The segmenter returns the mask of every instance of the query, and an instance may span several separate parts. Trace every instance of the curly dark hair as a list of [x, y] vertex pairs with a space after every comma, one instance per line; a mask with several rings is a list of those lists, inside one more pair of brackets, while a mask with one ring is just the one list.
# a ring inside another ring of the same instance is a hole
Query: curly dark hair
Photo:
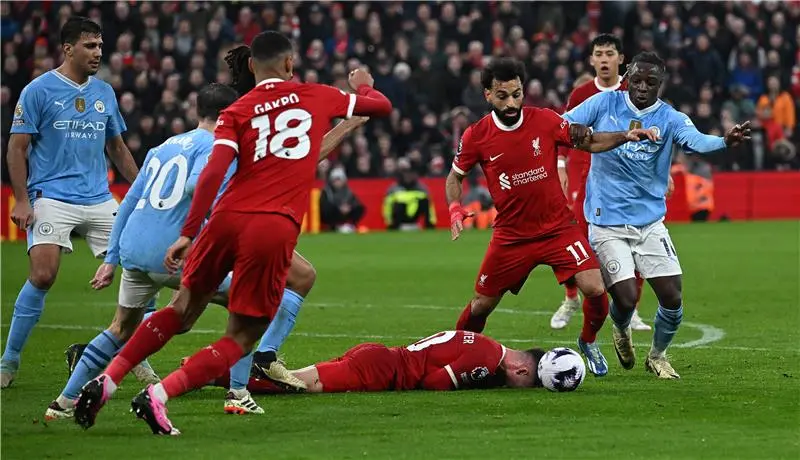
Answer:
[[254, 88], [256, 83], [254, 74], [249, 68], [249, 59], [251, 56], [251, 50], [247, 45], [242, 45], [230, 50], [226, 55], [224, 59], [228, 66], [232, 77], [231, 87], [237, 91], [242, 96]]

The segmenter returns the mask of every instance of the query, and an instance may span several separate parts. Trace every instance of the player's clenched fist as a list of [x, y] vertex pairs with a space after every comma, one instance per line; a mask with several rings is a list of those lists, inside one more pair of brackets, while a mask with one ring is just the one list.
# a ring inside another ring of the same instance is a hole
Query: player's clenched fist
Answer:
[[182, 236], [169, 247], [165, 256], [164, 264], [169, 273], [172, 274], [176, 273], [180, 268], [192, 245], [192, 241], [188, 237]]
[[580, 145], [587, 144], [591, 142], [591, 136], [592, 132], [591, 129], [581, 124], [574, 123], [569, 126], [570, 139], [571, 138], [573, 145]]
[[466, 218], [470, 218], [474, 216], [474, 212], [468, 212], [457, 202], [452, 202], [449, 208], [451, 227], [451, 234], [452, 240], [456, 240], [460, 235], [461, 231], [463, 231], [463, 222]]
[[357, 90], [360, 86], [365, 84], [371, 87], [373, 86], [374, 80], [370, 73], [364, 69], [359, 68], [354, 70], [349, 74], [348, 81], [350, 85], [353, 90]]

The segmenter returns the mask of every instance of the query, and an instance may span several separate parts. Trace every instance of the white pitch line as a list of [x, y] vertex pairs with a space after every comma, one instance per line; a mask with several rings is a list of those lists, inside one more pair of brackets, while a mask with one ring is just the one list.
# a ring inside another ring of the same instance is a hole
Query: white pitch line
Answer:
[[[292, 332], [292, 336], [327, 339], [360, 339], [383, 340], [418, 340], [420, 336], [402, 335], [347, 334], [337, 333]], [[537, 344], [551, 344], [568, 346], [572, 344], [572, 340], [537, 340], [509, 338], [507, 339], [496, 339], [502, 343], [522, 343], [534, 345]], [[106, 327], [96, 326], [73, 325], [53, 324], [40, 324], [36, 327], [55, 330], [75, 330], [102, 331]], [[740, 347], [697, 345], [692, 348], [707, 349], [740, 350], [747, 351], [771, 351], [770, 349], [764, 348]], [[193, 329], [188, 333], [201, 334], [220, 335], [224, 334], [224, 330], [206, 329]], [[641, 347], [648, 346], [650, 342], [638, 342], [634, 344]], [[597, 341], [602, 345], [611, 345], [610, 342]]]
[[[721, 340], [725, 337], [725, 331], [714, 326], [691, 322], [683, 322], [682, 325], [699, 330], [701, 334], [701, 338], [689, 342], [672, 344], [671, 346], [677, 348], [689, 348], [733, 350], [740, 351], [771, 351], [769, 348], [710, 345]], [[292, 335], [314, 338], [343, 338], [389, 340], [414, 340], [420, 338], [414, 336], [356, 334], [339, 334], [304, 332], [293, 332]], [[332, 308], [374, 308], [378, 307], [391, 308], [394, 306], [380, 306], [368, 303], [364, 304], [358, 303], [349, 304], [336, 302], [308, 302], [303, 305], [309, 307]], [[550, 316], [553, 312], [536, 310], [523, 310], [503, 308], [497, 308], [495, 312], [507, 314], [541, 316]], [[74, 330], [87, 330], [100, 331], [105, 327], [53, 324], [40, 324], [39, 327], [51, 329]], [[414, 304], [406, 304], [394, 307], [423, 310], [436, 310], [457, 311], [460, 309], [438, 305]], [[562, 345], [572, 342], [568, 340], [541, 340], [515, 339], [497, 339], [501, 342], [510, 343], [527, 343], [558, 344]], [[54, 304], [64, 306], [114, 306], [113, 302], [108, 303], [100, 302], [72, 302], [50, 302]], [[192, 332], [202, 334], [222, 334], [223, 330], [203, 329], [193, 329]], [[636, 346], [649, 346], [650, 342], [635, 343]], [[598, 344], [608, 344], [599, 340]]]
[[689, 322], [682, 322], [681, 325], [691, 327], [700, 330], [702, 335], [699, 339], [684, 343], [673, 344], [670, 346], [677, 348], [692, 348], [706, 346], [714, 342], [720, 341], [724, 338], [725, 334], [724, 330], [716, 327], [704, 324]]

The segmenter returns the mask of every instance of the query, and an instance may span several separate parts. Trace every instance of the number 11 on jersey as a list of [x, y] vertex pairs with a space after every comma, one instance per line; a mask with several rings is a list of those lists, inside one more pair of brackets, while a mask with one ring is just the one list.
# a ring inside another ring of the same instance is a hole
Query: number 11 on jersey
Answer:
[[[258, 136], [255, 146], [254, 163], [264, 158], [270, 153], [275, 156], [284, 159], [297, 160], [306, 157], [310, 151], [310, 140], [308, 133], [312, 125], [311, 114], [304, 109], [289, 109], [279, 114], [274, 121], [274, 133], [268, 113], [251, 119], [251, 127], [258, 130]], [[290, 146], [285, 146], [290, 139], [296, 139], [296, 143]]]
[[581, 241], [577, 241], [565, 248], [571, 254], [572, 254], [576, 261], [576, 264], [579, 266], [589, 259], [589, 255], [583, 245]]

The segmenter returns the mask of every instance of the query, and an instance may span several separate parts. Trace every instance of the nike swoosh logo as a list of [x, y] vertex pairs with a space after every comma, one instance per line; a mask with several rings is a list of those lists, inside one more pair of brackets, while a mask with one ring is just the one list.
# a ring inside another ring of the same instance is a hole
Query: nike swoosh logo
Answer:
[[495, 160], [505, 154], [503, 153], [493, 156], [490, 156], [489, 158], [491, 162], [495, 161]]
[[581, 265], [588, 260], [590, 259], [585, 259], [583, 260], [582, 260], [578, 262], [577, 261], [577, 266], [580, 266]]

